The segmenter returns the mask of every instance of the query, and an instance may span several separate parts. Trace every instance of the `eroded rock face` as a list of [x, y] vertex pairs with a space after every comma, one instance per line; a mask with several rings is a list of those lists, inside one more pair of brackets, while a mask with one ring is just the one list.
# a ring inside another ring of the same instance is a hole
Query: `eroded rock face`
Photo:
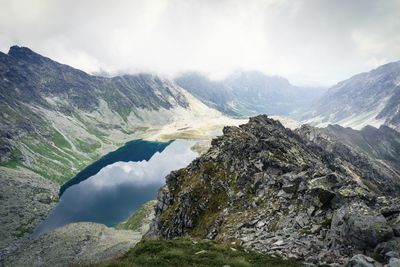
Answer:
[[399, 205], [400, 179], [370, 157], [337, 140], [328, 134], [308, 126], [303, 127], [295, 132], [285, 128], [277, 121], [270, 119], [266, 116], [258, 116], [250, 119], [249, 123], [238, 127], [225, 127], [223, 136], [214, 139], [208, 152], [191, 163], [187, 168], [176, 171], [167, 176], [167, 184], [159, 193], [155, 219], [148, 235], [169, 238], [185, 235], [214, 239], [231, 240], [241, 240], [243, 245], [248, 248], [289, 258], [297, 259], [311, 264], [330, 263], [346, 264], [354, 254], [375, 254], [374, 249], [389, 242], [388, 249], [376, 251], [388, 260], [396, 257], [389, 253], [396, 247], [391, 243], [395, 238], [400, 210], [395, 208]]

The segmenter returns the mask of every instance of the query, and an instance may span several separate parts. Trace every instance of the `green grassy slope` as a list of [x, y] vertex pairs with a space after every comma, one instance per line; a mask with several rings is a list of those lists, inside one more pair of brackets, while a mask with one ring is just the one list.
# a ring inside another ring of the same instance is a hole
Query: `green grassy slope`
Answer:
[[283, 260], [279, 258], [261, 254], [256, 252], [248, 251], [235, 244], [219, 243], [213, 241], [205, 240], [176, 239], [174, 240], [148, 240], [142, 241], [124, 255], [111, 261], [97, 265], [95, 266], [130, 266], [134, 267], [157, 266], [163, 267], [174, 266], [189, 266], [198, 267], [202, 266], [207, 267], [217, 266], [220, 267], [226, 265], [233, 267], [268, 266], [287, 267], [292, 266], [294, 267], [302, 265], [300, 263], [287, 260]]

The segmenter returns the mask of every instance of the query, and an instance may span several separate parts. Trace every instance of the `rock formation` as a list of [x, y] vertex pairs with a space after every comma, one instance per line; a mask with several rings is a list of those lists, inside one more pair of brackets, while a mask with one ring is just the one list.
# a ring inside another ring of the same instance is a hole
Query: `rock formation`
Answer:
[[249, 123], [236, 127], [224, 127], [224, 135], [213, 140], [212, 146], [207, 153], [195, 160], [186, 168], [172, 172], [166, 177], [167, 185], [160, 190], [156, 207], [156, 217], [146, 237], [172, 238], [185, 235], [220, 240], [240, 240], [244, 247], [262, 252], [299, 260], [309, 264], [347, 264], [354, 255], [362, 254], [374, 257], [379, 256], [380, 261], [396, 262], [400, 256], [400, 198], [400, 180], [397, 169], [392, 166], [385, 167], [385, 161], [377, 159], [345, 143], [329, 132], [306, 125], [294, 131], [286, 128], [279, 122], [262, 115], [250, 119]]

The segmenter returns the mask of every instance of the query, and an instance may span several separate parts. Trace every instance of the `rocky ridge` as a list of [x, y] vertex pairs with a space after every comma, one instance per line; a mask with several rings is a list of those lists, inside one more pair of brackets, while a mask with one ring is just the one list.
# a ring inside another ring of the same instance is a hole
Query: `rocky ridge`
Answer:
[[[322, 264], [358, 266], [348, 261], [354, 256], [353, 262], [368, 257], [357, 254], [365, 254], [386, 262], [397, 262], [400, 257], [400, 200], [398, 196], [400, 191], [400, 177], [384, 164], [377, 164], [377, 159], [340, 141], [336, 137], [316, 128], [306, 125], [294, 131], [286, 128], [280, 123], [265, 116], [258, 116], [250, 119], [249, 123], [236, 127], [224, 127], [224, 135], [213, 140], [209, 151], [194, 161], [186, 168], [173, 172], [166, 177], [167, 185], [160, 190], [155, 210], [156, 216], [147, 237], [173, 238], [186, 235], [210, 239], [240, 241], [245, 247], [266, 253], [302, 261], [310, 265]], [[371, 266], [379, 266], [378, 261], [374, 261]]]

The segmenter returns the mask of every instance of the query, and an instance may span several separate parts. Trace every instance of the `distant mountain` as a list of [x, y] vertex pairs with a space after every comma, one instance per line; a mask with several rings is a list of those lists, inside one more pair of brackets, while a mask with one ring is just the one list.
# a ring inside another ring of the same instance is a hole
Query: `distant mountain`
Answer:
[[[339, 125], [329, 125], [324, 128], [315, 128], [308, 125], [304, 125], [295, 131], [300, 132], [310, 140], [330, 151], [334, 149], [343, 153], [348, 150], [340, 148], [340, 146], [350, 148], [361, 155], [363, 155], [371, 161], [377, 166], [379, 166], [379, 170], [387, 176], [392, 178], [379, 182], [376, 189], [387, 187], [388, 184], [400, 182], [400, 133], [391, 128], [383, 125], [378, 128], [371, 126], [366, 126], [360, 130], [355, 130], [349, 127], [346, 128]], [[333, 142], [335, 145], [331, 146]]]
[[343, 126], [349, 126], [356, 129], [360, 129], [368, 124], [377, 127], [381, 125], [386, 125], [400, 131], [400, 61], [383, 65], [369, 72], [359, 74], [337, 84], [329, 89], [325, 95], [305, 114], [300, 119], [313, 125], [324, 126], [328, 124], [339, 124]]
[[90, 75], [86, 73], [42, 56], [25, 47], [12, 46], [7, 54], [0, 53], [0, 165], [9, 167], [24, 166], [46, 177], [59, 182], [72, 177], [79, 170], [98, 157], [132, 139], [141, 137], [148, 132], [155, 132], [165, 125], [176, 123], [185, 126], [185, 121], [197, 121], [201, 119], [220, 117], [220, 113], [209, 108], [171, 81], [150, 74], [127, 75], [110, 78]]
[[226, 114], [238, 116], [246, 116], [264, 113], [271, 115], [286, 115], [301, 110], [309, 105], [314, 100], [324, 93], [324, 88], [315, 88], [299, 87], [291, 85], [286, 79], [275, 76], [268, 76], [260, 72], [254, 71], [249, 71], [245, 72], [238, 72], [229, 76], [222, 80], [214, 81], [198, 73], [186, 73], [175, 79], [176, 83], [198, 98], [204, 103]]

